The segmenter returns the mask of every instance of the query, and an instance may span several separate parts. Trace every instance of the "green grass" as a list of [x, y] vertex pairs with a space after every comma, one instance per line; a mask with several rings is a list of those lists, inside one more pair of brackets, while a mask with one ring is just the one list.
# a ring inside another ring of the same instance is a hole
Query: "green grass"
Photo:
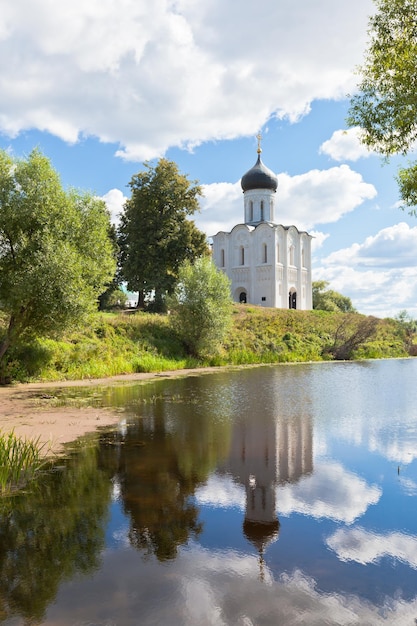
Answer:
[[39, 445], [39, 439], [34, 440], [24, 439], [15, 435], [13, 431], [6, 434], [0, 433], [0, 494], [4, 496], [26, 485], [29, 481], [33, 479], [42, 466], [44, 461], [42, 455], [43, 445]]
[[[13, 381], [44, 381], [100, 378], [123, 374], [177, 370], [194, 367], [320, 361], [335, 358], [334, 346], [341, 341], [341, 326], [345, 333], [353, 333], [358, 326], [369, 318], [359, 314], [347, 314], [318, 311], [304, 311], [269, 309], [262, 307], [235, 305], [232, 328], [221, 350], [204, 359], [198, 360], [187, 355], [184, 346], [170, 327], [169, 316], [133, 311], [122, 313], [96, 313], [88, 324], [75, 332], [68, 332], [60, 340], [41, 338], [23, 343], [15, 347], [8, 356], [6, 376]], [[410, 355], [405, 344], [403, 329], [397, 320], [390, 319], [378, 319], [375, 332], [348, 356], [353, 359], [404, 357]]]

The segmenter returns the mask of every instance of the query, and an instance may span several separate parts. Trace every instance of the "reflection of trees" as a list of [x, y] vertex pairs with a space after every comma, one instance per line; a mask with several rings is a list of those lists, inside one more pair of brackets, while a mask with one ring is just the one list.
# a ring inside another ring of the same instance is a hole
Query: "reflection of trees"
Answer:
[[64, 471], [57, 469], [44, 477], [40, 483], [29, 492], [20, 494], [11, 499], [0, 500], [0, 621], [20, 614], [29, 624], [40, 623], [47, 607], [55, 597], [61, 582], [72, 577], [75, 572], [86, 573], [97, 567], [99, 554], [104, 542], [103, 518], [108, 505], [110, 491], [108, 478], [97, 467], [97, 447], [90, 447], [83, 450], [75, 457], [66, 461]]
[[[195, 378], [191, 384], [184, 381], [176, 381], [175, 396], [167, 393], [168, 384], [164, 386], [165, 393], [152, 396], [151, 402], [144, 399], [136, 408], [137, 418], [131, 421], [125, 434], [116, 433], [110, 437], [103, 437], [102, 462], [113, 467], [113, 471], [119, 484], [124, 507], [131, 521], [129, 536], [133, 545], [149, 554], [155, 554], [160, 561], [175, 558], [179, 545], [184, 545], [190, 537], [198, 535], [202, 527], [198, 520], [198, 509], [191, 498], [196, 487], [206, 481], [210, 473], [228, 452], [230, 436], [230, 425], [227, 420], [213, 419], [213, 410], [218, 416], [219, 406], [214, 400], [202, 409], [200, 394], [194, 391], [199, 382]], [[192, 399], [199, 397], [199, 404]]]

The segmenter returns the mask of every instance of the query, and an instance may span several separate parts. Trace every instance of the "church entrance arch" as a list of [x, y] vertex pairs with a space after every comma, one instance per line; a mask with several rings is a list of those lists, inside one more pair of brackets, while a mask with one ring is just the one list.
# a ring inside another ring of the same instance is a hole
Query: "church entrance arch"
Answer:
[[292, 288], [289, 293], [289, 309], [296, 309], [297, 307], [297, 294], [296, 290]]
[[241, 291], [239, 295], [239, 303], [244, 304], [248, 303], [247, 302], [247, 295], [245, 291]]

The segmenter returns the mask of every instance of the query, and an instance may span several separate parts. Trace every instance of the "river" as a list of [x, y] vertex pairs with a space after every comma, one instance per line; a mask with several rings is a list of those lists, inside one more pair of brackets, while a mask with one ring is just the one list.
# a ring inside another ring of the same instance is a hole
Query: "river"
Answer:
[[44, 626], [248, 626], [416, 624], [417, 611], [417, 359], [282, 365], [219, 371], [183, 378], [91, 388], [63, 389], [57, 392], [61, 402], [87, 402], [98, 407], [116, 407], [121, 417], [120, 426], [79, 439], [68, 451], [68, 458], [61, 460], [29, 491], [2, 502], [0, 522], [0, 623], [10, 626], [37, 624]]

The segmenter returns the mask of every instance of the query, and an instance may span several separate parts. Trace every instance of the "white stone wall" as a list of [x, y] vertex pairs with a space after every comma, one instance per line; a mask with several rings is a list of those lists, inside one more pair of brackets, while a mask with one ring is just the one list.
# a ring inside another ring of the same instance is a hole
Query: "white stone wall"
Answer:
[[[230, 233], [220, 232], [213, 237], [213, 260], [216, 266], [226, 273], [231, 281], [231, 290], [234, 301], [239, 302], [241, 293], [246, 294], [246, 302], [262, 306], [289, 309], [289, 292], [296, 292], [296, 309], [308, 310], [312, 308], [311, 241], [311, 236], [305, 232], [299, 232], [295, 225], [287, 227], [273, 223], [275, 191], [259, 190], [247, 190], [244, 195], [244, 207], [245, 223], [236, 225]], [[261, 213], [262, 202], [265, 221], [260, 221]]]

